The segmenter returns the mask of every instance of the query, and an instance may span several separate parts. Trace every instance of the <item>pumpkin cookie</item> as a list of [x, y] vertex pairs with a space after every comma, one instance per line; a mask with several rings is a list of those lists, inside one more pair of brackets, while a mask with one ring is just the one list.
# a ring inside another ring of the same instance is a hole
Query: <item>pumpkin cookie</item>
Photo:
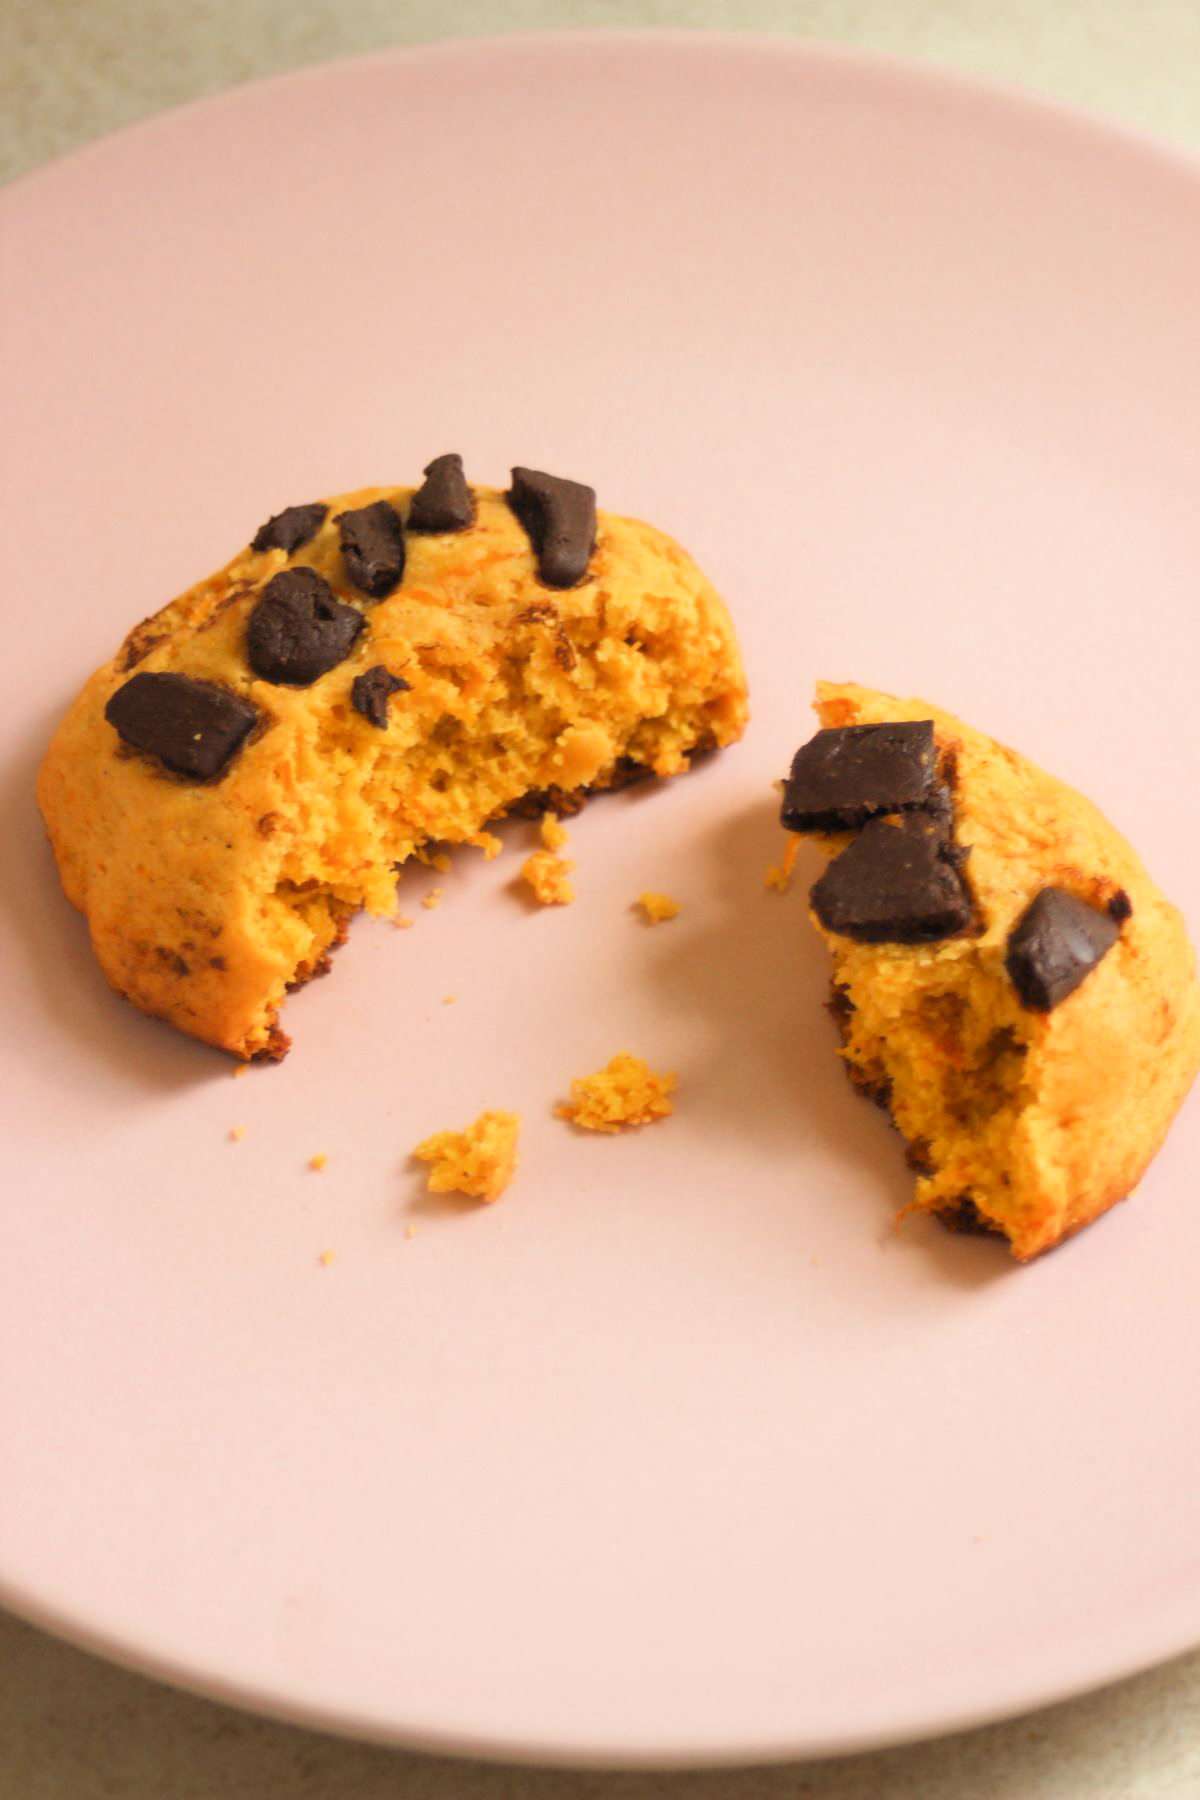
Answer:
[[913, 1208], [933, 1212], [955, 1228], [1002, 1232], [1019, 1258], [1029, 1258], [1078, 1229], [1131, 1191], [1154, 1156], [1200, 1065], [1200, 989], [1181, 917], [1155, 887], [1132, 849], [1088, 800], [1015, 753], [935, 707], [851, 685], [818, 684], [821, 731], [797, 752], [783, 795], [783, 824], [814, 836], [831, 860], [810, 895], [811, 914], [833, 957], [833, 1010], [848, 1075], [859, 1089], [885, 1106], [906, 1141], [917, 1179]]
[[590, 487], [518, 468], [508, 491], [469, 486], [457, 455], [432, 462], [420, 488], [378, 488], [288, 508], [269, 519], [229, 564], [134, 629], [114, 659], [92, 676], [55, 735], [38, 778], [38, 796], [68, 898], [86, 914], [96, 955], [110, 983], [142, 1010], [241, 1057], [284, 1054], [288, 1044], [276, 1021], [288, 990], [323, 970], [355, 911], [392, 912], [397, 868], [426, 843], [480, 842], [484, 824], [522, 806], [572, 808], [584, 794], [684, 771], [695, 752], [732, 743], [746, 724], [745, 681], [731, 623], [715, 591], [679, 545], [649, 525], [597, 512]]

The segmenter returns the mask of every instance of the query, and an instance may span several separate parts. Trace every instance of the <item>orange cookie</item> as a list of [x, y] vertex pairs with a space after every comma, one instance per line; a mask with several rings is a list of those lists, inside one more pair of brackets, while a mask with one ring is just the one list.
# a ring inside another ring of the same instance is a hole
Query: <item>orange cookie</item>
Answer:
[[1200, 1065], [1200, 988], [1180, 914], [1157, 890], [1131, 848], [1089, 801], [1027, 760], [923, 700], [901, 700], [857, 686], [820, 683], [816, 706], [823, 730], [797, 753], [784, 794], [783, 823], [814, 834], [831, 861], [811, 892], [812, 918], [833, 956], [833, 1013], [841, 1031], [846, 1070], [857, 1087], [885, 1105], [906, 1142], [917, 1179], [913, 1205], [958, 1227], [1001, 1231], [1022, 1260], [1050, 1247], [1129, 1193], [1155, 1154]]
[[392, 912], [397, 868], [426, 842], [478, 842], [485, 823], [526, 802], [569, 806], [585, 793], [685, 770], [695, 752], [734, 741], [746, 724], [745, 682], [734, 633], [722, 601], [684, 550], [652, 526], [596, 512], [591, 489], [520, 469], [508, 491], [468, 487], [457, 456], [430, 464], [422, 488], [375, 488], [276, 514], [228, 565], [134, 629], [117, 656], [90, 679], [55, 735], [39, 775], [38, 796], [67, 895], [87, 916], [95, 952], [109, 982], [141, 1009], [242, 1057], [286, 1051], [276, 1019], [288, 990], [321, 970], [357, 908]]

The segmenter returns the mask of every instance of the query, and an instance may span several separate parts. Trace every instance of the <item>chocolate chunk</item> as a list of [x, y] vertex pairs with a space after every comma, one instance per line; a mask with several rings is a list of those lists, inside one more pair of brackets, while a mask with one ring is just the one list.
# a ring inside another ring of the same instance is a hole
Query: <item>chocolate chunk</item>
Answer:
[[922, 806], [934, 797], [936, 758], [932, 720], [881, 723], [822, 729], [796, 752], [784, 791], [780, 822], [792, 831], [856, 829], [874, 816]]
[[1107, 908], [1110, 917], [1119, 925], [1132, 916], [1132, 902], [1124, 889], [1118, 888], [1108, 901]]
[[1077, 988], [1118, 939], [1120, 926], [1109, 910], [1102, 911], [1065, 890], [1048, 885], [1039, 892], [1009, 935], [1005, 966], [1022, 1003], [1033, 1010], [1049, 1012]]
[[410, 684], [402, 678], [394, 676], [383, 664], [376, 665], [354, 678], [351, 688], [351, 702], [353, 707], [379, 729], [387, 729], [389, 698], [393, 693], [410, 689]]
[[352, 583], [372, 599], [381, 599], [391, 593], [401, 580], [405, 565], [405, 549], [403, 525], [394, 507], [384, 499], [341, 514], [337, 518], [345, 567]]
[[466, 481], [461, 456], [455, 452], [437, 457], [424, 469], [425, 481], [413, 496], [407, 522], [410, 531], [438, 533], [459, 531], [471, 525], [474, 515], [474, 504], [471, 491]]
[[135, 675], [113, 694], [105, 708], [105, 717], [127, 744], [156, 756], [168, 769], [196, 780], [207, 780], [221, 772], [259, 720], [257, 711], [251, 703], [220, 685], [173, 673], [142, 672]]
[[289, 556], [314, 536], [324, 522], [329, 508], [322, 502], [289, 507], [269, 519], [256, 533], [251, 544], [251, 549], [260, 552], [273, 548], [283, 549]]
[[941, 825], [917, 811], [896, 818], [880, 817], [870, 820], [855, 839], [830, 864], [811, 890], [811, 901], [820, 922], [830, 931], [864, 942], [925, 942], [950, 936], [967, 925], [973, 907], [958, 866], [959, 858]]
[[281, 571], [268, 583], [248, 622], [247, 655], [254, 673], [275, 684], [307, 686], [345, 659], [366, 622], [356, 609], [337, 600], [327, 581], [316, 571], [304, 566]]
[[527, 533], [537, 557], [539, 578], [547, 585], [560, 588], [572, 587], [584, 577], [595, 544], [596, 524], [595, 493], [591, 487], [518, 466], [512, 470], [512, 485], [506, 499]]

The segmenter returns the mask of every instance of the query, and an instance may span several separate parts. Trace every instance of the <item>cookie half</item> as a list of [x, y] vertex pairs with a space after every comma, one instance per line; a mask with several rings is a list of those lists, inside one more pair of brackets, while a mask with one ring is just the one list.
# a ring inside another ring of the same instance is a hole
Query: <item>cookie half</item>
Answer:
[[86, 914], [96, 954], [109, 983], [142, 1010], [239, 1056], [282, 1055], [288, 1046], [276, 1020], [288, 990], [321, 971], [357, 909], [392, 911], [397, 869], [426, 842], [462, 843], [522, 804], [573, 806], [584, 796], [631, 780], [681, 773], [695, 754], [740, 737], [747, 715], [743, 668], [729, 616], [713, 588], [680, 546], [648, 524], [596, 512], [590, 488], [519, 469], [509, 490], [468, 486], [458, 457], [441, 457], [420, 487], [377, 488], [290, 507], [272, 517], [227, 565], [143, 622], [85, 687], [55, 734], [39, 776], [38, 797], [68, 898]]
[[1154, 885], [1131, 847], [1087, 799], [1020, 756], [936, 707], [848, 684], [819, 683], [815, 703], [822, 730], [798, 752], [784, 792], [783, 823], [812, 834], [830, 860], [810, 895], [811, 917], [832, 955], [833, 1001], [847, 1074], [858, 1089], [884, 1105], [905, 1140], [917, 1178], [913, 1205], [956, 1228], [1001, 1232], [1021, 1260], [1051, 1247], [1131, 1192], [1158, 1149], [1200, 1065], [1200, 988], [1181, 916]]

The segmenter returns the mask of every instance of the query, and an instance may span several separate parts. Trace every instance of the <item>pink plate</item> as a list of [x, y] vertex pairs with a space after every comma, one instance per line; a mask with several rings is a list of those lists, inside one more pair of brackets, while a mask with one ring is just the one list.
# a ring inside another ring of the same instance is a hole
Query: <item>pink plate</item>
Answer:
[[[12, 187], [1, 199], [3, 424], [4, 1197], [0, 1200], [0, 1597], [32, 1619], [155, 1674], [282, 1715], [408, 1744], [584, 1762], [719, 1761], [862, 1747], [998, 1716], [1122, 1674], [1199, 1640], [1200, 1107], [1192, 1101], [1134, 1201], [1033, 1267], [924, 1223], [890, 1229], [910, 1184], [895, 1137], [843, 1082], [821, 1005], [828, 976], [802, 902], [763, 888], [778, 843], [771, 783], [810, 728], [809, 690], [821, 673], [927, 695], [1013, 742], [1096, 797], [1200, 924], [1196, 670], [1200, 660], [1200, 177], [1194, 164], [1068, 113], [890, 62], [782, 43], [647, 35], [525, 39], [388, 54], [240, 90], [116, 137]], [[131, 623], [217, 564], [284, 503], [416, 472], [451, 447], [483, 481], [521, 461], [594, 482], [603, 505], [675, 531], [726, 593], [743, 635], [756, 712], [745, 743], [667, 790], [599, 803], [571, 826], [579, 903], [536, 913], [510, 886], [531, 827], [511, 826], [506, 856], [404, 877], [411, 932], [360, 921], [332, 977], [292, 999], [293, 1056], [233, 1082], [228, 1061], [139, 1016], [108, 993], [57, 884], [32, 803], [32, 776], [54, 718]], [[432, 1203], [407, 1153], [423, 1135], [493, 1105], [524, 1114], [522, 1171], [498, 1207]], [[680, 1073], [676, 1116], [637, 1135], [585, 1139], [552, 1115], [570, 1079], [626, 1047]], [[630, 910], [644, 887], [678, 896], [680, 919], [650, 931]]]

